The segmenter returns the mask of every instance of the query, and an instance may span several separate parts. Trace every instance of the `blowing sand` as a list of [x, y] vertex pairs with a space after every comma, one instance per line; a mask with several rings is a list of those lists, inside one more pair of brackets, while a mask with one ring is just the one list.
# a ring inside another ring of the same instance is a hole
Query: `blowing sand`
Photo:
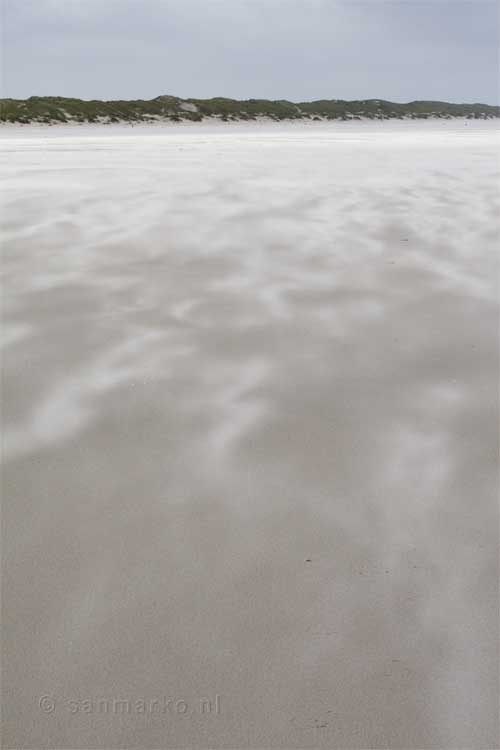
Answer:
[[497, 125], [459, 122], [385, 123], [146, 128], [28, 128], [3, 130], [3, 289], [4, 745], [13, 748], [468, 748], [498, 748], [498, 294], [499, 186]]

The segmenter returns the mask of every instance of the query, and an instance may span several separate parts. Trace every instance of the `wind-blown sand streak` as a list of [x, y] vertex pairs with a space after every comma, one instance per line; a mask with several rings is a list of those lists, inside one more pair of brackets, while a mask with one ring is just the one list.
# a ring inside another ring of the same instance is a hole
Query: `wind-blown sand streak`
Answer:
[[[11, 747], [293, 747], [492, 748], [498, 746], [498, 476], [498, 133], [494, 123], [440, 123], [194, 127], [9, 130], [2, 139], [3, 223], [4, 606], [5, 745]], [[154, 716], [69, 713], [67, 701], [174, 697], [194, 706], [199, 697], [221, 695], [221, 715]], [[45, 694], [57, 700], [54, 714], [44, 715], [37, 702]]]

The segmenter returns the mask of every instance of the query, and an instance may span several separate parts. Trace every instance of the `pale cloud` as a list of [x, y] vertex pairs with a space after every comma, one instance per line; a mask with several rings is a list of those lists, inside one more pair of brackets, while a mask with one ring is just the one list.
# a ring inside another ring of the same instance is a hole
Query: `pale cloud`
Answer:
[[151, 98], [163, 92], [191, 96], [269, 97], [294, 99], [379, 97], [401, 101], [419, 98], [496, 102], [498, 92], [498, 19], [496, 2], [483, 1], [439, 0], [412, 2], [405, 0], [372, 0], [344, 2], [325, 0], [4, 0], [4, 95], [23, 97], [38, 93], [107, 98]]

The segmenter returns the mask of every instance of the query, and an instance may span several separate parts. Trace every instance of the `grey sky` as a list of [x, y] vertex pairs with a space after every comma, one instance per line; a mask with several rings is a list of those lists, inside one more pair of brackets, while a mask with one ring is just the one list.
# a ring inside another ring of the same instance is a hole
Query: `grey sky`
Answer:
[[33, 95], [57, 95], [87, 98], [152, 98], [160, 94], [201, 97], [209, 96], [284, 98], [297, 101], [324, 98], [381, 98], [399, 101], [419, 99], [497, 103], [499, 99], [499, 4], [494, 0], [206, 0], [3, 0], [3, 96], [23, 98]]

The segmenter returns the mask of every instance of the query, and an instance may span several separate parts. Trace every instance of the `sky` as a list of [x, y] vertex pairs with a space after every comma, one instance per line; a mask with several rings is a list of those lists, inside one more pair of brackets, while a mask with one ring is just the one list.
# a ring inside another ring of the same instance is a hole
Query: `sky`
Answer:
[[499, 104], [499, 1], [488, 0], [3, 0], [1, 96], [23, 99], [33, 95], [69, 96], [87, 99], [150, 99], [162, 94], [201, 98], [216, 96], [293, 100], [378, 98], [401, 102], [420, 99]]

